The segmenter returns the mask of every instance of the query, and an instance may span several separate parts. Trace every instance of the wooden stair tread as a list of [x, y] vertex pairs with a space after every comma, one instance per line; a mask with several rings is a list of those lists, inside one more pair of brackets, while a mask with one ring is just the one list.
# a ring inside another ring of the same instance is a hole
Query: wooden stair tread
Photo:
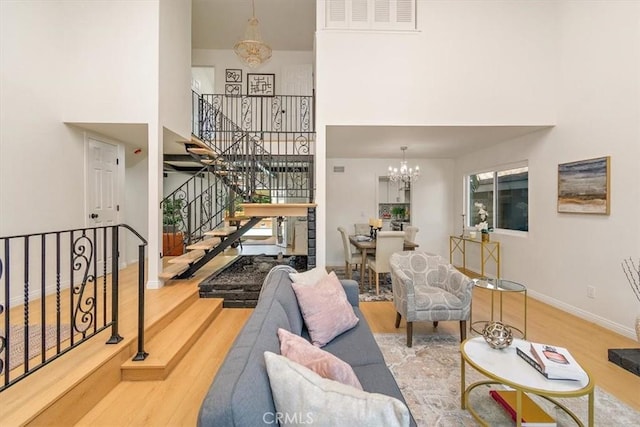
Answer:
[[172, 322], [145, 344], [145, 349], [149, 354], [145, 360], [139, 361], [127, 360], [121, 366], [123, 381], [148, 381], [165, 379], [194, 343], [222, 310], [223, 299], [200, 298], [193, 303]]
[[227, 237], [236, 231], [237, 231], [237, 227], [224, 227], [216, 229], [203, 233], [206, 235], [210, 236], [223, 237]]
[[174, 258], [168, 261], [168, 263], [173, 264], [182, 264], [186, 265], [191, 264], [195, 262], [204, 257], [205, 253], [203, 250], [193, 250], [195, 251], [190, 251], [180, 256]]
[[205, 250], [205, 251], [209, 250], [218, 245], [221, 241], [221, 239], [217, 237], [213, 237], [215, 238], [209, 238], [188, 246], [187, 247], [188, 250]]
[[187, 151], [194, 154], [202, 155], [206, 155], [213, 158], [217, 157], [217, 155], [212, 149], [208, 148], [203, 148], [197, 147], [199, 148], [188, 148]]
[[193, 135], [191, 136], [191, 140], [189, 143], [196, 145], [201, 148], [205, 148], [209, 149], [211, 147], [199, 138]]
[[159, 274], [159, 278], [163, 280], [168, 280], [172, 279], [178, 275], [182, 273], [188, 269], [188, 264], [172, 263], [163, 268], [163, 271]]

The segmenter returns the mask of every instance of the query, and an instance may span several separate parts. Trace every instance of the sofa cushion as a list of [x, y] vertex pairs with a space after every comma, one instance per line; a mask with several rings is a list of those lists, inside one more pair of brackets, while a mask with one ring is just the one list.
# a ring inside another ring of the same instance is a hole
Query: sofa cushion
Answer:
[[321, 347], [325, 345], [335, 337], [355, 326], [359, 320], [355, 315], [352, 307], [347, 298], [341, 283], [333, 271], [314, 285], [301, 285], [296, 283], [292, 284], [304, 320], [314, 345]]
[[[362, 319], [357, 325], [330, 341], [323, 349], [329, 352], [354, 367], [360, 365], [367, 365], [380, 362], [384, 360], [383, 356], [374, 338], [370, 328], [363, 314], [358, 307], [354, 307], [354, 312], [357, 317]], [[306, 331], [302, 331], [304, 336]]]
[[321, 377], [312, 371], [282, 356], [266, 351], [264, 357], [276, 407], [279, 413], [293, 417], [298, 417], [298, 424], [311, 424], [315, 426], [372, 426], [376, 425], [388, 427], [410, 426], [410, 417], [408, 408], [401, 400], [382, 394], [365, 392], [344, 384]]
[[297, 273], [299, 272], [288, 273], [292, 282], [304, 285], [313, 285], [317, 283], [322, 279], [327, 276], [328, 273], [324, 267], [316, 267], [304, 272]]
[[261, 308], [257, 307], [240, 332], [220, 368], [201, 406], [198, 421], [199, 426], [223, 425], [228, 426], [257, 426], [265, 424], [263, 418], [265, 412], [275, 412], [275, 408], [264, 361], [264, 351], [279, 352], [279, 343], [277, 337], [278, 328], [290, 329], [287, 315], [281, 304], [276, 300], [271, 300], [268, 305], [266, 299]]
[[334, 380], [354, 387], [362, 390], [362, 386], [350, 365], [331, 354], [313, 345], [308, 341], [301, 337], [283, 329], [278, 329], [278, 335], [280, 342], [280, 351], [283, 356], [310, 369], [322, 377]]
[[289, 274], [296, 271], [296, 270], [289, 266], [281, 265], [271, 269], [264, 280], [259, 299], [256, 308], [260, 316], [268, 316], [269, 307], [274, 300], [278, 301], [282, 306], [288, 318], [290, 325], [289, 330], [294, 333], [300, 335], [302, 329], [304, 324], [295, 294], [292, 288]]

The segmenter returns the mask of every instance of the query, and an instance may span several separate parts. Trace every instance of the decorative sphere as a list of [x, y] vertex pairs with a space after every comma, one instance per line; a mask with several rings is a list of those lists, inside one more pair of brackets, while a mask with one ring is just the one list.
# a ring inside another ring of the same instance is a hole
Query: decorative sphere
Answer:
[[503, 323], [499, 321], [487, 323], [483, 329], [482, 334], [489, 346], [495, 349], [502, 349], [507, 347], [513, 343], [513, 335], [511, 329]]

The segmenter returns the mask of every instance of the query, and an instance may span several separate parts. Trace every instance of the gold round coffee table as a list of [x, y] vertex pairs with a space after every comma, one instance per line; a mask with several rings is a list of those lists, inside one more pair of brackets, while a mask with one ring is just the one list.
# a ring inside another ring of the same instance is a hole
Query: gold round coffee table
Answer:
[[[569, 409], [554, 398], [568, 398], [588, 395], [588, 426], [592, 427], [594, 423], [594, 383], [585, 370], [586, 377], [581, 381], [558, 380], [549, 380], [527, 364], [516, 352], [516, 346], [529, 352], [530, 342], [516, 338], [511, 346], [500, 350], [491, 348], [485, 341], [483, 337], [474, 337], [466, 340], [460, 345], [461, 357], [461, 407], [468, 410], [474, 418], [483, 426], [489, 426], [469, 404], [469, 393], [478, 386], [492, 384], [501, 384], [513, 388], [516, 392], [516, 414], [517, 426], [521, 426], [522, 410], [522, 393], [530, 393], [541, 397], [551, 402], [565, 412], [580, 426], [584, 426], [583, 422]], [[466, 363], [489, 379], [476, 382], [467, 386], [465, 376]]]

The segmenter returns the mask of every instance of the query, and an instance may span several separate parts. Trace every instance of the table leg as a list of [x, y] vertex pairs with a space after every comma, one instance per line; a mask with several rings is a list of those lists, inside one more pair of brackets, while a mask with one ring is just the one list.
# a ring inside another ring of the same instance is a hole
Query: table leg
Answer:
[[465, 399], [466, 395], [465, 373], [465, 361], [461, 354], [461, 376], [460, 374], [461, 382], [461, 409], [466, 409]]
[[522, 423], [522, 391], [518, 388], [516, 391], [516, 425], [517, 427], [521, 427]]
[[593, 390], [589, 393], [588, 402], [588, 425], [589, 427], [593, 427], [594, 425], [594, 389], [591, 389]]
[[364, 248], [361, 253], [362, 253], [362, 260], [360, 276], [361, 285], [361, 289], [364, 291], [365, 278], [365, 274], [366, 268], [365, 266], [367, 261], [367, 250], [368, 249]]

